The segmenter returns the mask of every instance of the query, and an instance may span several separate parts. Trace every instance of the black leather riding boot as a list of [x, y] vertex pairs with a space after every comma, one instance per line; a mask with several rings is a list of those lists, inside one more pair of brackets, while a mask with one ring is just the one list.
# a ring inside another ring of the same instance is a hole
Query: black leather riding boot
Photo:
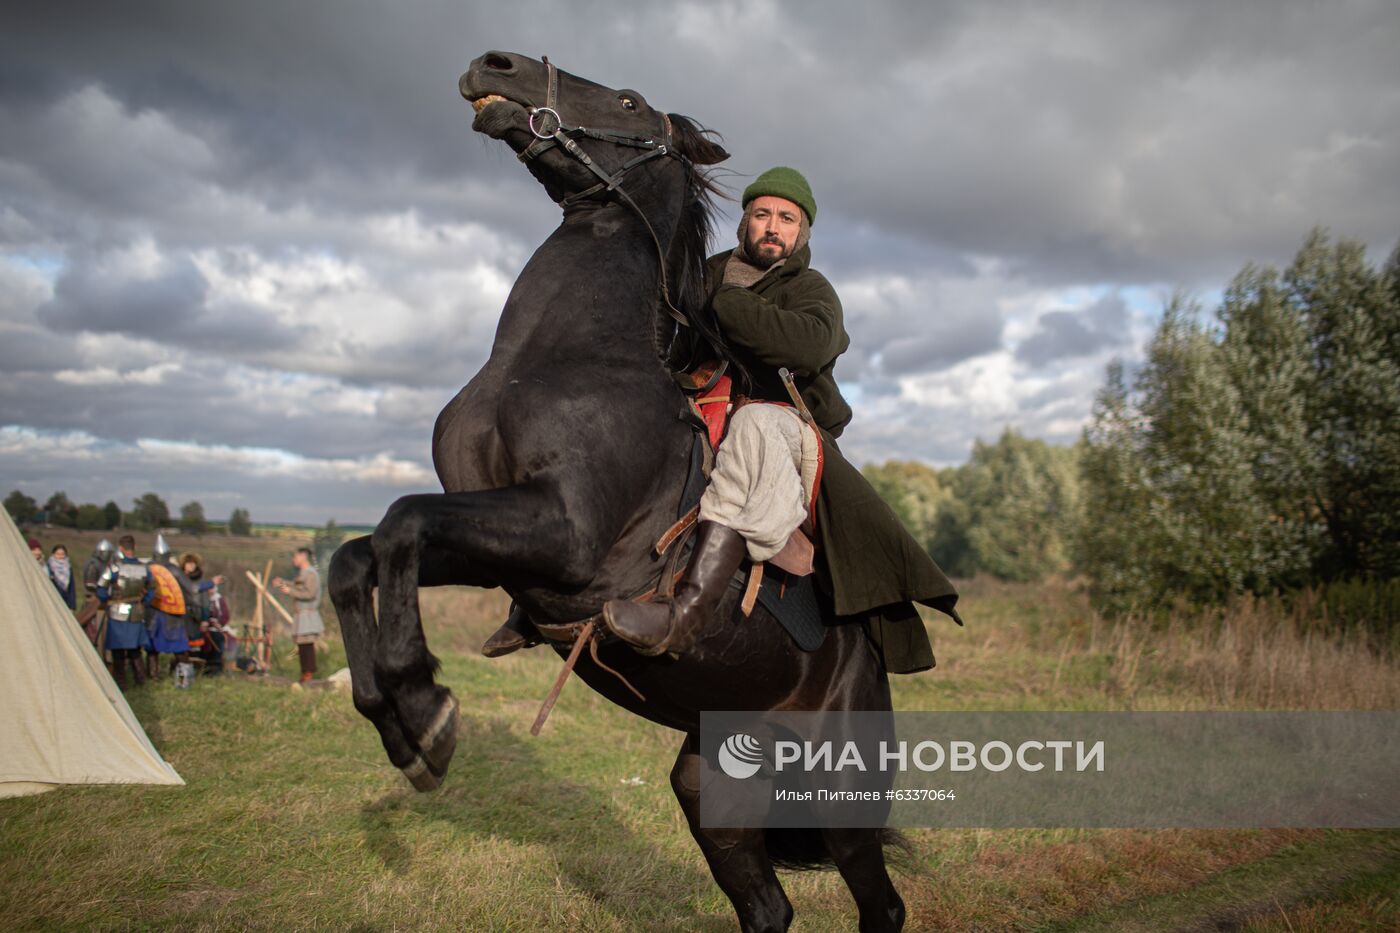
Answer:
[[131, 649], [127, 656], [127, 662], [130, 663], [134, 678], [134, 682], [136, 686], [142, 686], [146, 681], [146, 673], [147, 665], [140, 649]]
[[640, 603], [627, 600], [611, 600], [604, 607], [604, 621], [618, 637], [632, 645], [643, 655], [658, 655], [667, 651], [681, 653], [692, 647], [707, 618], [713, 615], [731, 579], [747, 554], [747, 543], [741, 534], [719, 523], [706, 521], [698, 526], [697, 538], [687, 573], [672, 599]]
[[126, 675], [126, 670], [127, 660], [124, 651], [120, 649], [113, 650], [113, 662], [110, 667], [110, 671], [113, 679], [116, 685], [120, 690], [125, 691], [127, 686]]
[[489, 658], [497, 658], [511, 653], [520, 649], [533, 647], [541, 643], [542, 639], [525, 611], [513, 603], [506, 622], [485, 641], [481, 649], [482, 654]]

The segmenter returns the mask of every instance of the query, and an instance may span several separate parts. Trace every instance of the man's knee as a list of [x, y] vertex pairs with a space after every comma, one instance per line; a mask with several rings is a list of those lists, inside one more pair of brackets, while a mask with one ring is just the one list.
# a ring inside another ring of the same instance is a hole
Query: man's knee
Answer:
[[793, 409], [782, 405], [766, 403], [750, 403], [740, 407], [730, 416], [729, 433], [752, 431], [765, 435], [778, 434], [784, 436], [797, 436], [801, 429], [801, 421]]

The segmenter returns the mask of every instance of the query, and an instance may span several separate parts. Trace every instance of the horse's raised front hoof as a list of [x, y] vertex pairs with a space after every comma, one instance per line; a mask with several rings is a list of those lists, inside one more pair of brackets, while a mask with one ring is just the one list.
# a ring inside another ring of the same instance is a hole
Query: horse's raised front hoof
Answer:
[[433, 772], [421, 756], [415, 758], [411, 764], [402, 768], [402, 772], [416, 791], [427, 792], [437, 789], [441, 783], [441, 776]]
[[419, 738], [417, 743], [423, 758], [429, 768], [439, 779], [445, 774], [455, 751], [460, 715], [459, 702], [448, 690], [431, 724]]

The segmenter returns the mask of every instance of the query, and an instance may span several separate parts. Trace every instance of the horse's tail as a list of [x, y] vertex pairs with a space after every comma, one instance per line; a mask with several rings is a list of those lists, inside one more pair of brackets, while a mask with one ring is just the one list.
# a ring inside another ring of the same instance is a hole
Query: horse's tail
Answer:
[[[795, 871], [825, 870], [835, 866], [827, 848], [820, 829], [811, 827], [795, 828], [769, 828], [764, 831], [765, 849], [775, 867]], [[887, 861], [896, 868], [910, 870], [913, 864], [913, 847], [906, 836], [894, 829], [885, 828], [878, 830], [880, 841], [885, 850]]]
[[820, 831], [812, 826], [791, 828], [768, 828], [764, 830], [765, 847], [769, 857], [776, 867], [789, 870], [820, 870], [835, 867]]

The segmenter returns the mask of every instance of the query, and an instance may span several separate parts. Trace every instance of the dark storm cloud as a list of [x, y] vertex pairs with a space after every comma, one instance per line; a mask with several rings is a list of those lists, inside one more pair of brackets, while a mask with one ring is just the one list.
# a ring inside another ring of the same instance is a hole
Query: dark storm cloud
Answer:
[[320, 457], [353, 458], [380, 451], [426, 464], [433, 420], [452, 392], [368, 394], [329, 382], [300, 379], [278, 385], [271, 380], [251, 378], [249, 372], [195, 364], [163, 370], [158, 366], [140, 366], [95, 382], [74, 381], [92, 376], [92, 369], [66, 371], [60, 379], [25, 373], [12, 374], [0, 399], [0, 425], [45, 425], [47, 429], [84, 432], [126, 444], [152, 437], [196, 443], [307, 452]]
[[945, 331], [903, 338], [889, 342], [880, 352], [884, 370], [892, 375], [942, 370], [960, 361], [992, 351], [1001, 345], [1002, 322], [994, 315], [976, 316], [958, 328], [938, 328]]
[[100, 333], [115, 332], [141, 336], [165, 331], [186, 321], [202, 307], [207, 293], [207, 282], [191, 262], [184, 260], [154, 276], [114, 281], [101, 271], [91, 270], [83, 263], [73, 265], [57, 278], [54, 298], [38, 310], [38, 319], [55, 329], [84, 330]]
[[1039, 316], [1036, 330], [1016, 347], [1016, 359], [1034, 366], [1042, 366], [1053, 361], [1088, 356], [1105, 348], [1120, 345], [1126, 336], [1128, 317], [1126, 304], [1120, 295], [1110, 294], [1081, 309], [1050, 311]]
[[[139, 3], [120, 9], [108, 5], [59, 3], [27, 6], [0, 42], [8, 73], [18, 76], [19, 100], [7, 93], [7, 122], [33, 127], [0, 146], [25, 158], [51, 186], [82, 197], [89, 211], [183, 213], [186, 187], [199, 181], [237, 192], [276, 209], [303, 202], [320, 210], [402, 209], [406, 198], [423, 211], [463, 209], [450, 185], [467, 182], [471, 170], [507, 162], [509, 156], [485, 144], [470, 131], [472, 112], [456, 91], [456, 79], [479, 49], [468, 47], [485, 23], [505, 12], [446, 3], [424, 5], [407, 14], [374, 4], [315, 3], [292, 8], [265, 1], [237, 6]], [[202, 146], [175, 152], [195, 170], [171, 175], [158, 171], [170, 152], [155, 152], [155, 165], [148, 168], [126, 134], [102, 137], [118, 115], [100, 103], [105, 94], [142, 125], [135, 142], [167, 143], [186, 134]], [[543, 236], [550, 210], [532, 182], [517, 170], [498, 174], [490, 187], [506, 187], [536, 210], [514, 220], [516, 235]], [[72, 121], [81, 121], [82, 132], [63, 132]], [[510, 212], [496, 211], [496, 221], [508, 221]]]
[[[960, 461], [974, 435], [995, 436], [1002, 421], [1045, 416], [1072, 423], [1074, 391], [1086, 412], [1093, 378], [1052, 382], [1127, 343], [1121, 301], [1068, 312], [1053, 290], [1161, 284], [1211, 290], [1248, 260], [1283, 263], [1316, 222], [1387, 251], [1400, 233], [1400, 70], [1400, 13], [1387, 2], [1206, 4], [729, 2], [642, 6], [611, 0], [503, 4], [433, 0], [389, 6], [367, 0], [193, 5], [186, 2], [48, 3], [7, 9], [0, 55], [0, 259], [28, 269], [22, 289], [0, 275], [0, 422], [122, 439], [159, 436], [351, 459], [383, 450], [422, 463], [435, 410], [483, 361], [506, 286], [560, 215], [502, 144], [476, 136], [455, 82], [472, 58], [493, 47], [550, 56], [568, 70], [612, 86], [633, 86], [664, 109], [688, 114], [723, 132], [733, 159], [723, 168], [735, 193], [769, 164], [794, 164], [810, 176], [820, 208], [812, 254], [840, 291], [854, 346], [837, 371], [866, 400], [851, 435], [870, 453]], [[995, 404], [977, 409], [886, 408], [911, 381], [999, 358], [1007, 365], [984, 367]], [[200, 411], [196, 424], [165, 428], [172, 395]], [[716, 246], [732, 243], [735, 206], [727, 204]], [[1054, 383], [1019, 395], [1005, 387], [1021, 376]], [[1028, 335], [1010, 352], [1004, 334]]]
[[286, 345], [298, 337], [297, 329], [285, 326], [264, 309], [245, 303], [209, 305], [207, 279], [188, 257], [178, 257], [145, 274], [129, 274], [92, 257], [77, 257], [56, 280], [53, 298], [37, 310], [38, 319], [52, 330], [65, 332], [114, 333], [197, 349], [217, 346], [222, 354], [234, 355]]
[[893, 377], [923, 372], [937, 372], [1001, 347], [1005, 318], [998, 306], [995, 289], [976, 277], [940, 279], [937, 275], [912, 278], [895, 273], [875, 274], [868, 278], [835, 282], [843, 301], [846, 327], [858, 357], [860, 378]]
[[[1210, 5], [891, 4], [857, 10], [845, 4], [726, 4], [617, 12], [607, 4], [473, 5], [426, 3], [392, 11], [373, 4], [242, 4], [32, 5], [3, 48], [25, 105], [55, 104], [95, 83], [136, 113], [163, 113], [212, 147], [194, 173], [274, 205], [305, 199], [319, 209], [412, 202], [426, 212], [480, 208], [443, 194], [482, 171], [516, 208], [492, 208], [491, 221], [522, 241], [537, 241], [553, 220], [549, 206], [499, 146], [471, 136], [469, 110], [455, 93], [455, 76], [487, 46], [552, 51], [565, 67], [606, 83], [636, 85], [662, 106], [689, 112], [727, 133], [735, 170], [749, 175], [778, 160], [798, 163], [813, 179], [824, 215], [964, 253], [1000, 256], [1028, 276], [1054, 282], [1155, 280], [1183, 284], [1227, 274], [1246, 259], [1279, 257], [1319, 221], [1387, 248], [1394, 239], [1400, 109], [1390, 51], [1400, 44], [1400, 17], [1385, 3], [1345, 3], [1323, 7], [1258, 3]], [[47, 147], [32, 156], [54, 155], [68, 185], [95, 199], [128, 206], [143, 190], [178, 192], [182, 179], [101, 166], [101, 146]], [[761, 67], [768, 98], [783, 101], [781, 130], [744, 96], [745, 74]], [[413, 184], [356, 184], [393, 174]]]

